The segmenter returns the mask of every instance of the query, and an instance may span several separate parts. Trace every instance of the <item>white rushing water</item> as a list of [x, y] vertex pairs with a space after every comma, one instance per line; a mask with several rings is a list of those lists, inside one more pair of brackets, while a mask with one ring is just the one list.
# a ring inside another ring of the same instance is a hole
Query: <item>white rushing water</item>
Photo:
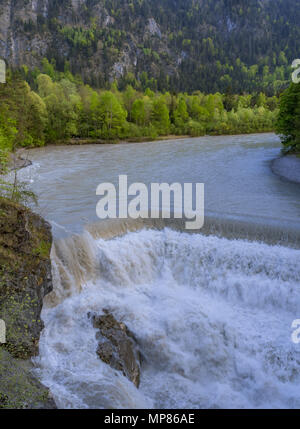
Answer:
[[[53, 255], [53, 267], [55, 290], [41, 314], [46, 324], [40, 342], [40, 354], [36, 361], [36, 370], [42, 382], [50, 388], [59, 407], [68, 408], [221, 408], [300, 407], [300, 346], [291, 342], [291, 322], [300, 316], [300, 251], [291, 248], [197, 234], [193, 235], [166, 228], [162, 230], [143, 230], [107, 240], [93, 238], [89, 232], [77, 237], [76, 246], [59, 245]], [[90, 311], [99, 313], [108, 308], [118, 320], [124, 322], [136, 337], [143, 357], [140, 388], [136, 389], [123, 375], [102, 362], [96, 355], [96, 332], [87, 316]]]
[[[31, 151], [32, 166], [20, 171], [20, 178], [28, 181], [39, 200], [39, 212], [51, 223], [55, 242], [52, 252], [54, 292], [46, 298], [42, 316], [45, 326], [40, 343], [40, 355], [35, 359], [36, 371], [44, 384], [49, 386], [59, 407], [80, 408], [214, 408], [300, 407], [300, 346], [291, 341], [291, 322], [300, 317], [300, 187], [273, 174], [271, 169], [272, 161], [280, 155], [280, 140], [273, 134], [257, 134], [246, 136], [221, 136], [127, 145], [94, 145], [67, 147], [49, 146]], [[129, 183], [205, 183], [205, 224], [199, 235], [183, 233], [181, 223], [103, 222], [96, 225], [97, 185], [104, 182], [117, 183], [119, 174], [127, 174]], [[96, 331], [87, 316], [89, 312], [100, 313], [107, 308], [118, 321], [123, 321], [136, 336], [143, 358], [139, 389], [97, 357]]]

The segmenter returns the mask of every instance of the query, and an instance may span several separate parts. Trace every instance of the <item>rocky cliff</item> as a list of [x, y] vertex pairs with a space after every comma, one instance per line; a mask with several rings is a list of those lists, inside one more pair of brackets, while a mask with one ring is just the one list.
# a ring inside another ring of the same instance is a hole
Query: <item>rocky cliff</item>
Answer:
[[101, 316], [89, 314], [88, 316], [91, 318], [93, 325], [98, 331], [96, 335], [98, 342], [97, 354], [102, 361], [119, 371], [126, 377], [135, 384], [136, 388], [140, 386], [141, 356], [134, 336], [123, 322], [118, 322], [110, 312], [106, 308]]
[[94, 85], [103, 86], [108, 80], [121, 79], [124, 85], [136, 78], [146, 85], [155, 85], [151, 79], [155, 79], [158, 87], [183, 90], [204, 89], [208, 91], [218, 90], [223, 91], [231, 85], [233, 89], [252, 90], [269, 86], [276, 81], [276, 88], [280, 88], [280, 83], [289, 78], [288, 66], [297, 55], [297, 40], [299, 40], [300, 0], [163, 0], [74, 0], [0, 0], [0, 56], [11, 65], [20, 66], [24, 64], [31, 67], [40, 66], [42, 58], [54, 59], [58, 68], [62, 71], [68, 69], [81, 75], [85, 81]]
[[53, 401], [48, 395], [48, 391], [36, 380], [31, 376], [29, 359], [38, 353], [38, 345], [40, 333], [43, 328], [43, 323], [40, 317], [44, 296], [52, 291], [50, 252], [52, 240], [50, 227], [43, 219], [26, 208], [0, 197], [0, 317], [6, 324], [6, 342], [0, 345], [0, 408], [52, 408], [56, 406]]

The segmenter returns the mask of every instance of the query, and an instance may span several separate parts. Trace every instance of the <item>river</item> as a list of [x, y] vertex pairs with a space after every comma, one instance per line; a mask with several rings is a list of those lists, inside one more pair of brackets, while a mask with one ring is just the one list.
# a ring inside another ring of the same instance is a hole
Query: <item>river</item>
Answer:
[[[39, 212], [52, 223], [55, 242], [52, 251], [54, 291], [46, 300], [42, 315], [45, 325], [40, 342], [40, 354], [35, 360], [35, 371], [45, 385], [49, 386], [59, 407], [67, 408], [223, 408], [300, 407], [300, 346], [291, 342], [291, 322], [300, 317], [300, 186], [281, 179], [271, 172], [271, 161], [280, 154], [280, 143], [274, 133], [242, 136], [210, 137], [138, 144], [46, 147], [29, 151], [33, 165], [21, 171], [20, 176], [30, 182], [39, 199]], [[117, 183], [119, 174], [128, 174], [128, 183], [201, 182], [205, 184], [205, 226], [199, 234], [188, 234], [179, 222], [97, 222], [95, 207], [97, 203], [96, 188], [101, 181]], [[137, 339], [143, 358], [140, 389], [136, 389], [127, 379], [97, 358], [95, 331], [86, 314], [91, 311], [99, 313], [105, 308], [128, 326]]]

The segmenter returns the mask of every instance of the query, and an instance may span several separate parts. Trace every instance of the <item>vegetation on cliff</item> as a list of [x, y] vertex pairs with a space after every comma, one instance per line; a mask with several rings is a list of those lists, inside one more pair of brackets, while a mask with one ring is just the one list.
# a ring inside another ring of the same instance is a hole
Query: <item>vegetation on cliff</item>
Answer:
[[31, 367], [30, 363], [17, 359], [13, 358], [11, 354], [1, 347], [0, 348], [0, 409], [22, 409], [26, 408], [35, 409], [51, 409], [56, 408], [55, 404], [49, 393], [48, 389], [43, 386], [31, 373]]
[[39, 336], [43, 326], [40, 316], [43, 297], [52, 290], [51, 277], [51, 265], [49, 256], [52, 242], [50, 227], [44, 220], [25, 207], [8, 200], [0, 198], [0, 280], [0, 318], [6, 321], [7, 338], [6, 349], [16, 357], [28, 358], [36, 353]]
[[40, 66], [42, 58], [46, 56], [50, 62], [52, 58], [61, 72], [69, 70], [74, 74], [80, 74], [83, 81], [93, 87], [102, 88], [116, 78], [123, 91], [129, 83], [137, 90], [145, 91], [148, 86], [152, 91], [191, 92], [197, 90], [214, 93], [218, 92], [225, 93], [230, 87], [234, 93], [247, 92], [264, 92], [270, 95], [276, 94], [289, 82], [289, 66], [297, 54], [300, 35], [300, 0], [163, 0], [38, 0], [0, 0], [0, 56], [13, 66], [25, 64], [31, 69]]
[[50, 252], [52, 240], [50, 226], [41, 218], [25, 207], [4, 198], [0, 198], [0, 317], [6, 324], [6, 342], [0, 345], [0, 408], [14, 408], [55, 407], [53, 401], [48, 398], [48, 390], [32, 377], [29, 367], [23, 361], [37, 354], [40, 333], [43, 328], [43, 323], [40, 317], [44, 296], [52, 291]]

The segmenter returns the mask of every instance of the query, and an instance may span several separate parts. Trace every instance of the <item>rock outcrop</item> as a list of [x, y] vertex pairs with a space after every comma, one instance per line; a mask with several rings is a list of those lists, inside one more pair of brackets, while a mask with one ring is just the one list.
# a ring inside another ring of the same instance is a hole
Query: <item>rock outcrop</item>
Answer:
[[39, 337], [43, 326], [40, 316], [45, 295], [52, 291], [52, 286], [50, 253], [52, 241], [50, 225], [40, 217], [24, 207], [4, 199], [0, 199], [0, 318], [6, 322], [6, 348], [14, 357], [26, 359], [37, 354]]
[[0, 406], [23, 408], [31, 407], [32, 402], [27, 391], [32, 391], [32, 400], [40, 404], [44, 402], [46, 409], [50, 403], [45, 399], [47, 390], [38, 383], [30, 374], [30, 369], [23, 367], [24, 362], [38, 353], [38, 345], [40, 333], [44, 326], [40, 316], [45, 295], [52, 291], [52, 286], [50, 253], [52, 241], [50, 225], [39, 216], [33, 213], [29, 209], [0, 197], [0, 319], [5, 322], [6, 330], [6, 342], [0, 345]]
[[0, 347], [0, 409], [6, 408], [13, 409], [22, 409], [26, 408], [33, 409], [55, 409], [56, 407], [55, 403], [48, 391], [37, 379], [32, 376], [30, 363], [26, 361], [21, 361], [13, 358], [11, 354], [4, 349]]
[[99, 342], [97, 350], [97, 354], [101, 360], [115, 369], [120, 371], [131, 381], [138, 387], [140, 382], [140, 354], [134, 337], [125, 324], [116, 320], [107, 310], [104, 310], [104, 315], [99, 316], [89, 314], [89, 316], [92, 320], [93, 326], [98, 330], [96, 337]]
[[[75, 74], [79, 74], [89, 85], [102, 87], [109, 81], [121, 78], [122, 87], [133, 82], [133, 76], [144, 85], [163, 87], [168, 90], [193, 92], [199, 90], [206, 92], [225, 91], [229, 86], [236, 92], [253, 92], [264, 89], [263, 82], [264, 65], [276, 76], [286, 69], [286, 75], [276, 83], [275, 92], [284, 84], [289, 72], [287, 65], [295, 58], [295, 40], [299, 40], [299, 11], [294, 0], [230, 0], [216, 0], [209, 2], [202, 0], [145, 0], [141, 1], [123, 0], [110, 1], [102, 0], [0, 0], [0, 58], [6, 60], [9, 66], [20, 67], [24, 64], [30, 68], [40, 67], [43, 58], [54, 59], [60, 72], [67, 67]], [[243, 70], [256, 65], [253, 70]], [[254, 72], [253, 79], [248, 79]], [[281, 68], [280, 73], [275, 68]]]

